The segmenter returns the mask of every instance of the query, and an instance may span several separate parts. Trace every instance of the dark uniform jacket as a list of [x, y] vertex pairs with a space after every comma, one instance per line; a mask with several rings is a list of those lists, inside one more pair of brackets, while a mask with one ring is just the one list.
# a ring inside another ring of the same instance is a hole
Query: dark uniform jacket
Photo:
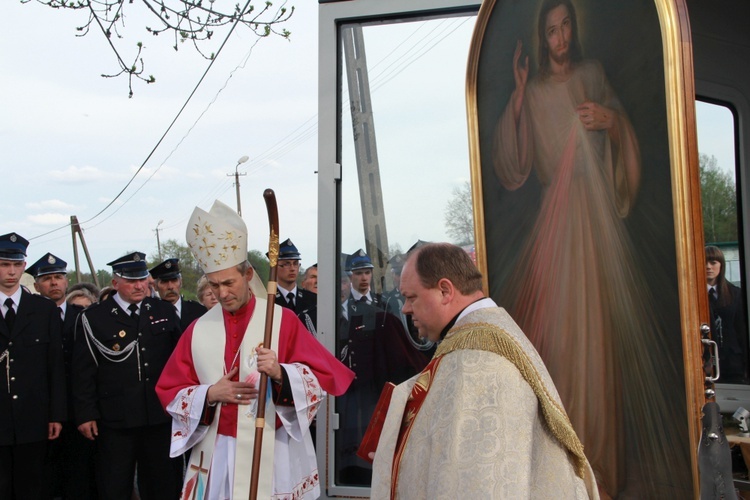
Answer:
[[[147, 297], [141, 303], [138, 323], [111, 297], [100, 303], [93, 305], [80, 314], [76, 329], [76, 337], [73, 360], [73, 393], [76, 425], [95, 420], [113, 428], [128, 428], [167, 423], [171, 420], [161, 407], [155, 392], [155, 386], [163, 368], [179, 338], [181, 331], [175, 309], [170, 303], [158, 299]], [[89, 337], [85, 330], [84, 319], [88, 321], [94, 338]], [[133, 342], [137, 342], [128, 357], [126, 350]], [[101, 352], [107, 348], [111, 353]]]
[[[4, 321], [0, 317], [0, 355], [7, 351], [7, 358], [0, 363], [0, 446], [46, 441], [48, 437], [48, 423], [53, 422], [62, 422], [66, 420], [66, 395], [64, 365], [61, 337], [61, 321], [58, 309], [53, 302], [43, 297], [23, 291], [17, 311], [13, 330], [9, 331]], [[7, 376], [9, 367], [10, 381]]]
[[719, 352], [720, 382], [729, 383], [746, 383], [748, 376], [747, 356], [748, 350], [748, 341], [746, 331], [746, 323], [743, 305], [743, 297], [742, 290], [731, 283], [727, 283], [732, 296], [721, 300], [714, 300], [709, 295], [709, 303], [712, 321], [711, 325], [712, 339], [717, 342]]
[[291, 309], [297, 314], [316, 305], [317, 303], [317, 294], [303, 289], [298, 286], [295, 299], [295, 307], [290, 307], [285, 296], [282, 295], [281, 291], [277, 288], [275, 299], [275, 304]]
[[181, 305], [180, 324], [181, 330], [184, 331], [192, 322], [200, 317], [207, 312], [207, 308], [198, 302], [190, 300], [181, 299], [182, 303]]
[[85, 309], [81, 306], [73, 304], [68, 304], [66, 308], [65, 316], [62, 327], [62, 343], [65, 368], [67, 392], [68, 396], [68, 417], [65, 421], [73, 422], [73, 411], [72, 388], [71, 376], [72, 372], [72, 362], [74, 345], [76, 321], [79, 313]]

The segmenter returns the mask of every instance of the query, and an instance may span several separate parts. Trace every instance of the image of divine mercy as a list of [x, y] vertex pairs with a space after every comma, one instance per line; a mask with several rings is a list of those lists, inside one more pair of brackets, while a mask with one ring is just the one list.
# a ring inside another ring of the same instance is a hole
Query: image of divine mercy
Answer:
[[648, 457], [628, 458], [626, 441], [632, 438], [657, 448], [656, 457], [668, 453], [668, 437], [659, 432], [658, 423], [647, 423], [661, 410], [648, 408], [649, 378], [657, 375], [659, 361], [647, 353], [648, 335], [653, 335], [654, 313], [648, 299], [647, 282], [635, 263], [633, 245], [624, 222], [636, 203], [641, 175], [641, 157], [635, 132], [599, 61], [584, 59], [578, 37], [575, 10], [570, 0], [544, 0], [538, 15], [539, 56], [537, 73], [530, 79], [529, 58], [521, 41], [516, 44], [512, 66], [515, 87], [493, 133], [492, 162], [495, 174], [506, 191], [520, 189], [533, 172], [542, 188], [538, 215], [513, 273], [504, 286], [501, 300], [543, 357], [593, 469], [603, 497], [614, 497], [649, 481], [642, 470], [653, 465]]

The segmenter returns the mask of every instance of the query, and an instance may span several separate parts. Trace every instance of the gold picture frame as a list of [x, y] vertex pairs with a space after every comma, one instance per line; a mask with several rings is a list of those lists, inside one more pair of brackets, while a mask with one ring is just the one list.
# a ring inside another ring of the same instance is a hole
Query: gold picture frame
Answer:
[[[538, 50], [554, 32], [538, 33], [555, 25], [543, 1], [486, 0], [479, 11], [467, 69], [467, 104], [477, 264], [484, 276], [485, 292], [510, 311], [543, 356], [587, 451], [602, 491], [612, 495], [695, 497], [698, 491], [697, 451], [701, 409], [705, 399], [701, 362], [700, 325], [708, 319], [695, 120], [694, 87], [689, 21], [684, 0], [567, 0], [573, 11], [573, 26], [582, 54], [560, 81], [539, 60], [555, 67], [555, 56]], [[604, 119], [600, 128], [586, 129], [585, 119], [614, 110], [617, 129]], [[518, 68], [528, 68], [526, 83], [518, 87]], [[579, 159], [583, 147], [606, 153]], [[594, 95], [607, 96], [609, 106], [596, 102]], [[571, 122], [559, 119], [566, 111], [572, 115]], [[597, 393], [610, 403], [593, 402]], [[600, 217], [597, 212], [613, 212], [616, 216]], [[639, 169], [635, 166], [634, 151], [640, 156]], [[562, 51], [571, 54], [572, 40]]]

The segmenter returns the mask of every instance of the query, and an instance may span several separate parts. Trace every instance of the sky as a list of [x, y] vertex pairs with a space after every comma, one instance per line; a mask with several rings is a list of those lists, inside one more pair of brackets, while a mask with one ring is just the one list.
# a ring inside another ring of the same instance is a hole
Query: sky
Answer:
[[11, 21], [0, 37], [5, 49], [0, 54], [3, 76], [0, 80], [0, 154], [5, 178], [0, 206], [0, 234], [14, 231], [31, 240], [27, 260], [30, 264], [49, 251], [67, 261], [72, 270], [73, 250], [69, 216], [77, 215], [96, 269], [106, 269], [106, 263], [134, 250], [157, 254], [156, 228], [158, 224], [160, 240], [175, 239], [184, 244], [185, 227], [195, 205], [207, 210], [217, 198], [234, 207], [236, 202], [233, 174], [239, 158], [248, 155], [249, 161], [239, 166], [242, 213], [250, 231], [249, 249], [267, 250], [268, 224], [262, 193], [267, 186], [276, 190], [282, 239], [290, 236], [302, 253], [303, 263], [312, 264], [316, 253], [317, 166], [317, 2], [300, 2], [286, 28], [293, 33], [290, 41], [271, 36], [252, 47], [256, 39], [248, 30], [236, 30], [189, 104], [134, 181], [108, 210], [97, 215], [113, 200], [147, 158], [197, 84], [209, 63], [187, 46], [175, 52], [168, 36], [154, 37], [143, 32], [142, 4], [130, 4], [126, 19], [128, 54], [137, 41], [143, 41], [146, 73], [156, 76], [156, 84], [134, 83], [134, 96], [130, 99], [125, 78], [103, 78], [99, 75], [117, 70], [103, 35], [95, 32], [77, 38], [75, 28], [84, 23], [84, 13], [55, 10], [37, 3], [0, 2], [0, 15]]
[[[195, 205], [208, 210], [215, 198], [235, 207], [234, 171], [247, 174], [240, 177], [242, 213], [250, 231], [249, 248], [265, 252], [269, 233], [262, 191], [269, 186], [276, 191], [282, 240], [290, 236], [302, 254], [302, 266], [317, 262], [317, 1], [296, 2], [294, 15], [284, 26], [292, 33], [290, 41], [275, 36], [259, 41], [246, 29], [236, 29], [190, 102], [157, 148], [160, 139], [190, 96], [209, 64], [190, 47], [172, 48], [173, 39], [151, 36], [142, 29], [147, 23], [141, 3], [127, 4], [124, 49], [128, 59], [136, 42], [143, 41], [146, 72], [157, 77], [154, 85], [135, 82], [131, 99], [125, 78], [103, 78], [99, 75], [116, 71], [113, 56], [100, 32], [77, 38], [76, 28], [85, 22], [84, 13], [53, 10], [39, 3], [0, 2], [0, 14], [9, 21], [0, 35], [3, 76], [0, 80], [0, 150], [4, 178], [0, 209], [0, 234], [14, 231], [31, 240], [27, 259], [30, 265], [48, 251], [66, 260], [72, 270], [73, 250], [69, 216], [77, 215], [96, 269], [106, 269], [106, 263], [134, 250], [157, 254], [156, 227], [162, 242], [172, 238], [184, 245], [185, 227]], [[378, 151], [385, 172], [417, 172], [415, 178], [383, 175], [390, 238], [404, 250], [417, 239], [444, 240], [443, 211], [452, 189], [469, 179], [464, 96], [465, 61], [474, 18], [435, 22], [420, 30], [408, 23], [365, 28], [367, 54], [372, 70], [373, 105], [377, 108]], [[732, 168], [734, 151], [726, 142], [730, 135], [710, 108], [699, 106], [699, 152], [717, 156], [721, 167]], [[361, 227], [357, 194], [344, 189], [343, 249], [353, 251], [364, 245], [362, 233], [347, 228]], [[352, 175], [350, 117], [343, 113], [343, 152], [345, 175]], [[142, 170], [113, 205], [101, 213], [145, 162]], [[440, 111], [426, 105], [435, 90], [439, 92]], [[227, 32], [218, 32], [208, 51], [216, 51]], [[446, 182], [430, 185], [438, 168]], [[250, 161], [236, 166], [243, 155]], [[82, 270], [88, 270], [81, 252]], [[402, 215], [412, 211], [411, 221]]]

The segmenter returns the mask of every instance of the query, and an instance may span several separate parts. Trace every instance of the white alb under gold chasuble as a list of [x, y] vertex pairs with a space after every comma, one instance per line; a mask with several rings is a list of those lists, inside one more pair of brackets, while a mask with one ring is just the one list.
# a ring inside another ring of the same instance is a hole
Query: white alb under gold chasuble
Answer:
[[[537, 352], [510, 316], [490, 299], [483, 299], [465, 310], [439, 347], [431, 364], [421, 373], [401, 384], [394, 389], [374, 461], [372, 491], [372, 499], [425, 500], [467, 498], [499, 499], [534, 498], [598, 499], [597, 487], [581, 444], [571, 426], [552, 381]], [[420, 391], [427, 391], [420, 408], [405, 417], [404, 412], [416, 383]], [[405, 428], [400, 448], [399, 434], [403, 423], [411, 424]]]
[[[320, 496], [316, 458], [309, 431], [319, 402], [325, 395], [313, 373], [302, 364], [281, 364], [288, 375], [295, 403], [294, 407], [275, 406], [271, 400], [267, 400], [258, 493], [259, 499], [312, 499]], [[214, 498], [217, 480], [213, 476], [208, 480], [212, 467], [223, 468], [216, 461], [226, 459], [215, 455], [217, 440], [234, 438], [217, 435], [221, 402], [210, 426], [199, 425], [208, 387], [224, 376], [225, 333], [221, 307], [214, 307], [195, 323], [191, 348], [195, 370], [202, 384], [182, 389], [166, 409], [173, 416], [171, 456], [178, 456], [191, 448], [191, 460], [186, 473], [182, 498]], [[230, 457], [227, 465], [233, 469], [232, 498], [239, 499], [248, 498], [255, 428], [255, 404], [239, 406], [236, 446], [233, 463]], [[239, 356], [240, 380], [245, 380], [255, 368], [252, 362], [255, 347], [262, 343], [265, 320], [266, 301], [256, 297], [257, 302], [241, 345]], [[279, 331], [282, 314], [279, 306], [275, 306], [271, 349], [278, 352]], [[284, 425], [276, 430], [276, 415]], [[274, 467], [275, 463], [292, 464], [287, 467]], [[211, 487], [210, 497], [208, 490], [209, 483]], [[289, 457], [299, 457], [296, 461]]]

